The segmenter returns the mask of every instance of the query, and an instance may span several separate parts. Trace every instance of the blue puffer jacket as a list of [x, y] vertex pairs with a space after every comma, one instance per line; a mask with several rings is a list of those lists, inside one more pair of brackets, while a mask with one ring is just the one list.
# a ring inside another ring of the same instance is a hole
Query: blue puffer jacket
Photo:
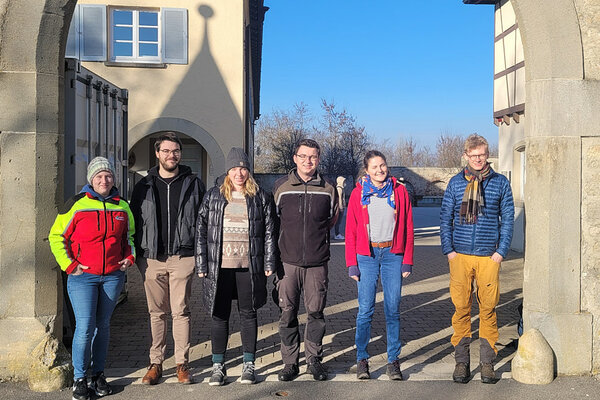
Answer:
[[491, 170], [490, 176], [483, 181], [483, 193], [485, 206], [478, 217], [476, 225], [460, 224], [459, 212], [462, 200], [467, 183], [463, 171], [454, 176], [450, 181], [445, 191], [440, 213], [440, 231], [442, 251], [445, 255], [453, 251], [463, 254], [482, 256], [490, 256], [497, 251], [501, 256], [506, 257], [512, 239], [514, 220], [514, 205], [510, 183], [506, 177]]

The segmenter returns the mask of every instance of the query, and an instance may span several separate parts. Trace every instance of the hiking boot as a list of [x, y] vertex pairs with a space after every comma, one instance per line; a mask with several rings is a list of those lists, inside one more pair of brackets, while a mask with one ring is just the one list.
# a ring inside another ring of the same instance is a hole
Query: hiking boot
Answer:
[[489, 384], [494, 384], [497, 382], [493, 366], [491, 363], [482, 363], [480, 364], [481, 368], [481, 379], [482, 383]]
[[214, 386], [220, 386], [224, 384], [225, 383], [226, 375], [226, 368], [223, 363], [214, 363], [213, 365], [212, 374], [209, 380], [209, 385]]
[[152, 363], [148, 368], [148, 370], [142, 380], [142, 383], [148, 385], [153, 385], [157, 384], [162, 376], [162, 364], [156, 364]]
[[250, 361], [248, 362], [244, 362], [242, 369], [242, 371], [240, 383], [245, 384], [253, 384], [256, 382], [255, 367], [255, 366], [254, 362]]
[[286, 364], [282, 370], [278, 373], [278, 377], [279, 381], [290, 381], [294, 379], [299, 373], [299, 369], [297, 364]]
[[87, 381], [86, 377], [75, 380], [72, 389], [72, 400], [89, 400], [90, 398]]
[[368, 361], [367, 359], [362, 359], [357, 362], [357, 370], [356, 372], [357, 378], [363, 380], [370, 379], [370, 375]]
[[176, 364], [176, 373], [178, 380], [179, 383], [186, 384], [190, 384], [193, 382], [192, 377], [190, 373], [188, 364], [186, 363]]
[[399, 360], [395, 360], [391, 363], [387, 363], [386, 373], [388, 376], [390, 380], [403, 380], [403, 377], [400, 368], [400, 364]]
[[470, 378], [470, 367], [469, 363], [459, 362], [457, 362], [455, 368], [453, 375], [453, 381], [459, 383], [463, 383], [463, 384], [468, 382]]
[[315, 359], [312, 363], [308, 365], [307, 369], [313, 376], [314, 380], [321, 381], [326, 381], [328, 376], [327, 372], [321, 363], [319, 359]]
[[106, 396], [112, 394], [112, 388], [108, 384], [105, 377], [103, 372], [100, 372], [92, 376], [89, 388], [94, 391], [97, 397], [101, 397]]

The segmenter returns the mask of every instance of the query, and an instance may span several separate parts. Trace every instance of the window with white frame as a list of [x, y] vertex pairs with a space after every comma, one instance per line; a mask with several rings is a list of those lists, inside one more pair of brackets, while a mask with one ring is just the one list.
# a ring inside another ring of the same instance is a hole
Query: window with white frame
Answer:
[[140, 8], [108, 7], [104, 5], [77, 5], [72, 19], [66, 49], [66, 57], [73, 57], [85, 61], [104, 61], [132, 63], [162, 63], [187, 64], [188, 60], [187, 9], [163, 8], [158, 9]]
[[124, 61], [157, 62], [161, 62], [161, 57], [159, 37], [159, 12], [148, 10], [110, 9], [110, 57], [111, 61]]

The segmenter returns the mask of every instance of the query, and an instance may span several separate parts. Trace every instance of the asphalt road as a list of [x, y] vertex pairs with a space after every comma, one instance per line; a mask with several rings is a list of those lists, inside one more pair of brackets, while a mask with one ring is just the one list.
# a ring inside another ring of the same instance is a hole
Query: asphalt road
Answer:
[[[478, 400], [491, 399], [495, 400], [514, 399], [537, 400], [560, 399], [564, 400], [579, 399], [600, 399], [600, 388], [598, 380], [593, 377], [559, 377], [549, 385], [525, 385], [510, 379], [501, 380], [496, 385], [486, 385], [478, 381], [472, 381], [465, 385], [454, 383], [450, 381], [411, 381], [401, 382], [379, 381], [347, 382], [316, 382], [312, 381], [290, 382], [263, 382], [252, 385], [243, 385], [233, 382], [221, 387], [212, 387], [206, 384], [181, 385], [165, 383], [151, 387], [141, 385], [115, 386], [115, 393], [107, 398], [112, 400], [125, 399], [129, 400], [158, 399], [198, 400], [199, 398], [216, 400], [221, 399], [233, 400], [286, 399], [411, 399]], [[31, 399], [58, 400], [71, 399], [70, 390], [50, 393], [36, 393], [29, 391], [26, 384], [0, 383], [0, 399]]]

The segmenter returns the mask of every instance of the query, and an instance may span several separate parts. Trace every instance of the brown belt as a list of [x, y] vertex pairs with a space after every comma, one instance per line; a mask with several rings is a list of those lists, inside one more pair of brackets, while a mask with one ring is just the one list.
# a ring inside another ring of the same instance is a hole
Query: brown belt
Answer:
[[384, 242], [371, 242], [371, 246], [375, 248], [384, 248], [391, 247], [393, 243], [392, 241], [388, 241]]

